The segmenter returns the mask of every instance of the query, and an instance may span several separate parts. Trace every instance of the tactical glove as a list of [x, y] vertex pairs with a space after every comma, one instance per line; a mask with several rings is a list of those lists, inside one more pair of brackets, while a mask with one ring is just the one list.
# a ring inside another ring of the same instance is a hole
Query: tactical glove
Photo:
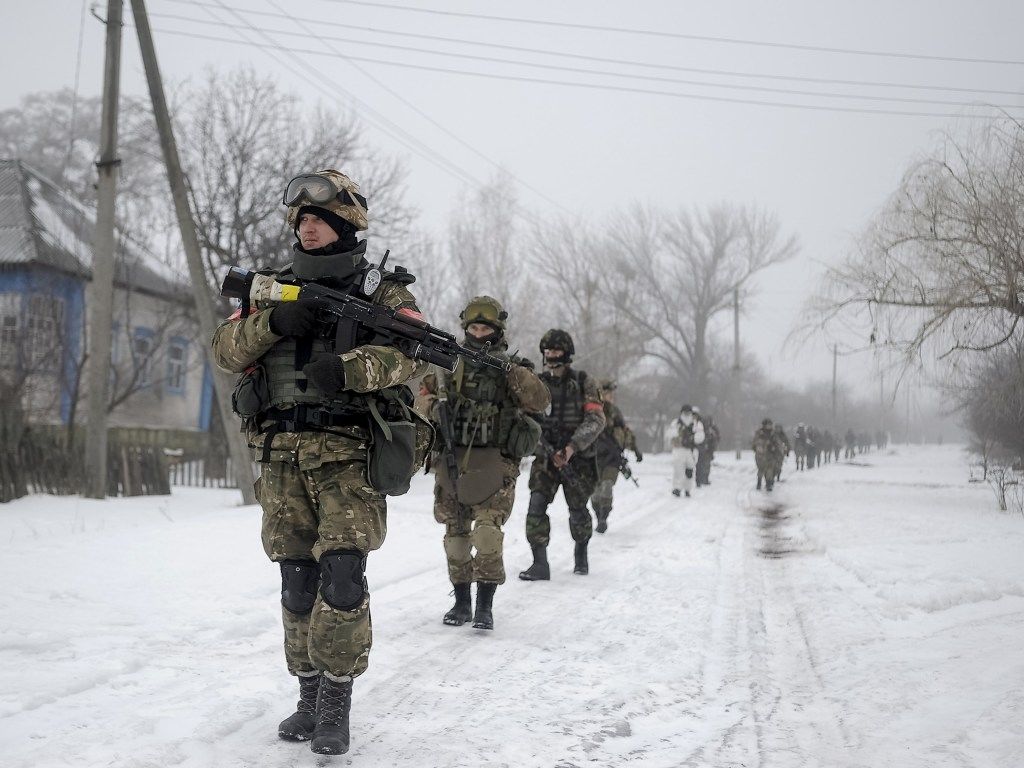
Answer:
[[271, 332], [279, 336], [303, 337], [311, 334], [314, 328], [316, 311], [324, 307], [324, 301], [317, 299], [300, 299], [293, 302], [287, 302], [279, 304], [272, 309], [269, 319], [269, 325]]
[[345, 385], [345, 375], [344, 366], [340, 358], [334, 355], [324, 355], [305, 365], [302, 370], [308, 380], [324, 393], [332, 396], [341, 392]]

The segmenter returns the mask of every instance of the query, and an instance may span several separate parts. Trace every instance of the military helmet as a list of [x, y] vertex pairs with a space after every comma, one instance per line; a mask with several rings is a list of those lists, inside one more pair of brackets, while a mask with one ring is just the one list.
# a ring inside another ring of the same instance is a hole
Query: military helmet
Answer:
[[483, 323], [501, 332], [506, 331], [506, 321], [508, 314], [497, 299], [486, 295], [482, 295], [473, 298], [460, 314], [462, 328], [466, 329], [471, 323]]
[[540, 341], [539, 348], [543, 357], [544, 349], [559, 349], [565, 352], [566, 358], [570, 360], [575, 351], [574, 344], [571, 335], [566, 331], [553, 328], [544, 333]]
[[680, 413], [691, 413], [695, 410], [691, 405], [687, 404], [683, 404], [680, 410]]
[[609, 392], [613, 391], [617, 389], [617, 384], [615, 380], [611, 379], [602, 379], [598, 382], [598, 386], [600, 390], [605, 392]]
[[283, 197], [283, 202], [287, 207], [287, 222], [290, 228], [296, 228], [300, 208], [308, 206], [320, 208], [335, 214], [353, 225], [357, 231], [366, 230], [368, 225], [367, 203], [365, 197], [358, 192], [358, 185], [341, 172], [333, 169], [324, 169], [311, 174], [297, 176], [290, 180], [286, 187]]
[[762, 427], [772, 427], [773, 423], [771, 419], [767, 417], [763, 419], [761, 423]]

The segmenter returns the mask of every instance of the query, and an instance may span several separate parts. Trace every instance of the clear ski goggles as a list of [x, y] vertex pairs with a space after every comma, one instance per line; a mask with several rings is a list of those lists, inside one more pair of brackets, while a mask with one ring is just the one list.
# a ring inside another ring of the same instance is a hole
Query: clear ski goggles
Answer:
[[283, 197], [283, 204], [294, 208], [304, 202], [311, 205], [322, 206], [336, 199], [343, 205], [358, 205], [366, 210], [366, 199], [361, 195], [338, 187], [332, 180], [319, 175], [312, 174], [294, 177], [287, 185]]

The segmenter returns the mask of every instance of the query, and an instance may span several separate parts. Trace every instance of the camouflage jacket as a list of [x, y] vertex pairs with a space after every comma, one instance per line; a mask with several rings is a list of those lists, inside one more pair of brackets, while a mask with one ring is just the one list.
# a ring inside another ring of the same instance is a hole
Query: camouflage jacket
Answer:
[[[279, 432], [274, 436], [269, 457], [271, 461], [290, 461], [305, 469], [315, 468], [326, 462], [365, 458], [369, 434], [367, 428], [360, 426], [344, 426], [325, 431]], [[240, 310], [219, 325], [211, 341], [217, 366], [228, 373], [240, 373], [256, 362], [283, 338], [270, 331], [269, 319], [273, 311], [273, 304], [257, 304], [244, 318]], [[427, 364], [408, 358], [392, 346], [362, 345], [339, 355], [345, 369], [345, 390], [357, 393], [369, 393], [402, 384], [425, 370]], [[385, 279], [371, 298], [372, 302], [420, 317], [414, 296], [403, 283]], [[251, 427], [247, 433], [250, 447], [261, 455], [265, 434]]]
[[784, 457], [784, 447], [772, 429], [762, 427], [757, 430], [751, 443], [756, 457], [763, 460], [767, 458], [774, 459], [780, 459]]
[[624, 450], [629, 450], [637, 454], [637, 447], [634, 433], [626, 424], [621, 410], [613, 403], [604, 400], [603, 408], [606, 424], [595, 445], [598, 462], [601, 466], [607, 466], [611, 464], [617, 464]]

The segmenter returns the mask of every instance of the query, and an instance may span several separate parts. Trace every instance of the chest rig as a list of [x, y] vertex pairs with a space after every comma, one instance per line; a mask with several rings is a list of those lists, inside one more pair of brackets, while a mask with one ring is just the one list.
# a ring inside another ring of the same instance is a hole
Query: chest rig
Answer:
[[[505, 447], [518, 410], [508, 386], [507, 375], [502, 371], [466, 362], [463, 358], [455, 372], [449, 376], [448, 388], [452, 411], [452, 421], [455, 444], [459, 447]], [[496, 356], [509, 357], [496, 350]]]
[[583, 409], [585, 402], [584, 390], [586, 375], [583, 371], [570, 370], [563, 377], [557, 377], [547, 371], [541, 373], [540, 378], [549, 388], [551, 395], [550, 413], [545, 416], [542, 422], [543, 436], [558, 448], [564, 445], [583, 421]]

